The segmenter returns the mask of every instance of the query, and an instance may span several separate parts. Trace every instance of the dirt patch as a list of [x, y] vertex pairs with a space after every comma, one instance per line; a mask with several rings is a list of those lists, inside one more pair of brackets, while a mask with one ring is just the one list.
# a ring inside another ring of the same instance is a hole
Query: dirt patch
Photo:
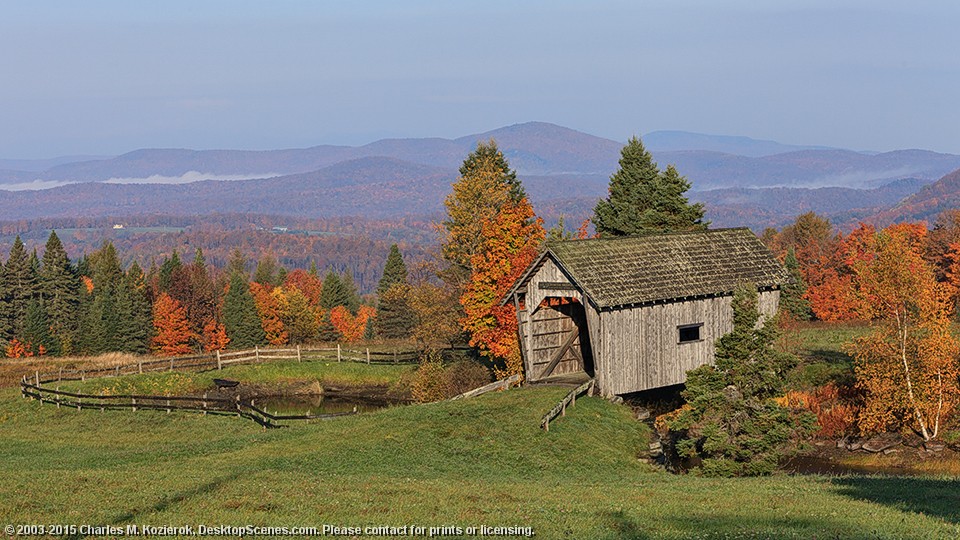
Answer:
[[940, 444], [917, 444], [912, 440], [907, 440], [888, 446], [877, 452], [863, 450], [861, 441], [821, 441], [814, 442], [813, 449], [787, 462], [783, 468], [792, 472], [811, 474], [859, 474], [922, 475], [939, 474], [960, 475], [960, 453], [951, 447]]
[[238, 395], [245, 400], [254, 398], [294, 396], [322, 396], [337, 398], [345, 398], [384, 403], [401, 403], [408, 402], [410, 398], [399, 394], [389, 385], [329, 385], [324, 388], [318, 380], [289, 380], [266, 383], [253, 383], [241, 381], [237, 387], [217, 390], [216, 386], [211, 386], [206, 392], [208, 396], [234, 397]]

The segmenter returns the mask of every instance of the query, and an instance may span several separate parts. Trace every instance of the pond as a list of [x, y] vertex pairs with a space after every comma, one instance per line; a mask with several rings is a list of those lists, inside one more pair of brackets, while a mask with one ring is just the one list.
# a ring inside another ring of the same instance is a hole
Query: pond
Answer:
[[301, 395], [293, 396], [270, 396], [254, 398], [257, 407], [276, 415], [317, 415], [350, 412], [355, 408], [358, 413], [370, 412], [390, 406], [390, 402], [363, 397], [345, 396]]

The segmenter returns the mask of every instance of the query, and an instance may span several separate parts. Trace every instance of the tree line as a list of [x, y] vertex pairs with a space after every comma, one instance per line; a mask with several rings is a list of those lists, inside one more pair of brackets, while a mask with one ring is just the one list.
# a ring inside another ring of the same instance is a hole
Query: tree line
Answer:
[[191, 261], [183, 261], [177, 252], [145, 271], [135, 261], [124, 269], [114, 245], [106, 240], [99, 249], [72, 262], [54, 230], [47, 241], [41, 258], [35, 250], [29, 254], [17, 236], [5, 263], [0, 266], [0, 346], [7, 357], [93, 355], [109, 352], [173, 354], [268, 345], [300, 344], [322, 341], [357, 341], [364, 338], [406, 338], [411, 334], [416, 315], [404, 300], [393, 299], [387, 291], [405, 286], [407, 270], [398, 246], [391, 246], [379, 285], [381, 317], [377, 317], [377, 297], [360, 297], [351, 275], [330, 270], [321, 278], [316, 268], [287, 270], [270, 255], [260, 258], [252, 275], [246, 270], [247, 262], [240, 250], [235, 250], [224, 269], [207, 264], [203, 251], [197, 248]]

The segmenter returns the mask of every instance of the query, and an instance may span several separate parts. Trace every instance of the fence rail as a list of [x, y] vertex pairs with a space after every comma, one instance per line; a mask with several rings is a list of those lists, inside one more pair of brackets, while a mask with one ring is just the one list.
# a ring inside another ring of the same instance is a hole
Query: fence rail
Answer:
[[558, 416], [565, 416], [565, 413], [567, 405], [575, 406], [577, 396], [584, 393], [588, 393], [588, 395], [592, 395], [595, 385], [595, 379], [591, 378], [590, 380], [577, 387], [572, 390], [552, 409], [543, 416], [541, 420], [540, 427], [546, 431], [549, 431], [549, 423]]
[[95, 409], [162, 410], [182, 410], [218, 414], [233, 414], [253, 420], [265, 427], [272, 427], [276, 421], [291, 420], [326, 419], [355, 414], [351, 412], [316, 415], [275, 415], [255, 405], [255, 400], [229, 399], [214, 397], [173, 396], [121, 395], [104, 396], [67, 392], [43, 386], [56, 382], [74, 381], [155, 372], [222, 370], [224, 366], [284, 360], [296, 360], [300, 362], [323, 361], [354, 362], [376, 365], [399, 365], [417, 363], [419, 356], [418, 351], [394, 351], [390, 352], [348, 349], [338, 345], [334, 347], [256, 348], [244, 350], [207, 353], [156, 359], [138, 359], [136, 363], [122, 364], [107, 368], [66, 370], [62, 368], [49, 372], [36, 371], [32, 377], [24, 376], [20, 384], [23, 397], [63, 407]]

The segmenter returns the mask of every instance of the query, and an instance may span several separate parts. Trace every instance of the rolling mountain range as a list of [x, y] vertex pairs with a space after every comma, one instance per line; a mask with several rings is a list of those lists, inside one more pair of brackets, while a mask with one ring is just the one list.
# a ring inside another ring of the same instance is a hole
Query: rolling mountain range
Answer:
[[[0, 168], [20, 165], [20, 169], [0, 170], [0, 181], [8, 188], [55, 185], [53, 189], [10, 191], [0, 201], [0, 213], [5, 220], [81, 216], [128, 216], [140, 214], [199, 215], [214, 213], [250, 213], [307, 217], [361, 216], [379, 219], [402, 216], [439, 214], [462, 159], [481, 141], [494, 138], [520, 176], [539, 213], [551, 220], [565, 214], [569, 223], [589, 215], [597, 199], [605, 195], [609, 176], [616, 168], [622, 143], [550, 124], [533, 122], [454, 139], [388, 139], [357, 147], [331, 146], [266, 151], [145, 149], [110, 158], [71, 160], [0, 161]], [[740, 137], [709, 136], [679, 132], [654, 132], [643, 138], [661, 166], [671, 163], [692, 182], [691, 199], [705, 202], [714, 225], [781, 226], [803, 211], [814, 210], [842, 224], [888, 211], [910, 197], [949, 198], [938, 190], [955, 188], [934, 181], [960, 167], [960, 156], [919, 150], [870, 153], [820, 147], [798, 147]]]

